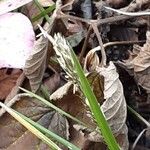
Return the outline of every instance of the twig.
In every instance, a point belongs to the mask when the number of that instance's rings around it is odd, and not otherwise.
[[[146,11],[138,12],[127,12],[119,10],[112,8],[104,6],[106,9],[116,12],[120,14],[126,15],[129,16],[135,16],[133,17],[138,16],[136,17],[140,16],[143,16],[150,15],[150,12]]]
[[[79,57],[80,63],[85,53],[87,47],[88,39],[89,39],[92,28],[91,24],[88,29],[86,37],[84,41],[84,44],[83,44],[81,52]]]
[[[105,48],[110,46],[117,45],[127,45],[141,43],[145,43],[147,41],[145,40],[142,40],[138,41],[118,41],[105,43],[104,46]]]
[[[100,46],[101,48],[102,61],[101,59],[102,66],[106,66],[106,55],[105,50],[103,44],[102,39],[100,35],[100,33],[98,29],[97,24],[93,23],[94,24],[91,24],[96,35]]]
[[[60,19],[60,18],[63,19],[63,18],[65,19],[68,18],[66,19],[71,19],[83,22],[89,24],[90,24],[90,20],[78,17],[71,15],[65,14],[60,10],[57,14],[57,18]]]
[[[149,5],[150,3],[150,1],[148,0],[140,0],[142,1],[133,0],[129,5],[125,7],[120,9],[120,10],[134,12],[132,11],[139,10],[143,7],[141,6]]]
[[[144,133],[146,131],[150,129],[148,128],[144,129],[143,129],[138,136],[134,142],[131,148],[131,150],[134,150],[138,142]]]
[[[134,17],[132,16],[130,16],[122,15],[110,17],[103,19],[102,19],[99,21],[90,19],[86,19],[79,17],[74,16],[65,14],[61,11],[60,10],[58,14],[57,12],[57,18],[63,18],[61,19],[66,18],[76,20],[89,24],[91,24],[91,22],[97,22],[98,27],[99,26],[105,24],[112,24],[116,22],[126,20]]]
[[[140,40],[142,41],[120,41],[110,42],[106,43],[103,45],[105,49],[110,46],[117,45],[127,45],[140,43],[144,43],[147,41],[143,40]],[[101,50],[101,47],[99,46],[96,47],[91,50],[96,51]]]

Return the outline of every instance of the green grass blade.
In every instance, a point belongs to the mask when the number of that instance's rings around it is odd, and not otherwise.
[[[38,20],[43,17],[45,17],[46,14],[47,16],[47,14],[52,12],[55,8],[55,4],[51,6],[46,9],[43,9],[40,14],[39,14],[31,19],[33,23],[34,22]]]
[[[20,87],[21,90],[29,94],[29,96],[34,97],[42,102],[51,108],[52,108],[61,114],[69,118],[82,125],[86,127],[87,127],[87,125],[81,121],[67,113],[54,105],[48,101],[41,97],[25,89]]]
[[[72,58],[75,64],[76,70],[80,80],[80,85],[81,89],[88,100],[88,101],[90,105],[91,112],[92,112],[94,116],[100,131],[102,134],[105,141],[107,145],[110,150],[120,150],[119,145],[118,145],[114,136],[104,116],[101,110],[96,98],[94,94],[86,77],[85,76],[81,66],[73,50],[71,50],[72,54]]]
[[[42,133],[33,126],[28,122],[25,120],[20,116],[12,109],[8,107],[2,103],[0,101],[0,106],[4,108],[7,112],[19,122],[30,131],[44,142],[52,149],[55,150],[61,150],[57,145]]]
[[[129,106],[127,106],[128,110],[132,113],[140,120],[144,123],[145,123],[145,124],[149,129],[150,127],[150,123],[138,113],[133,109]]]
[[[25,120],[35,127],[37,129],[43,133],[46,134],[55,140],[62,144],[70,149],[75,150],[80,150],[80,149],[71,143],[61,137],[56,134],[45,128],[39,124],[33,121],[27,117],[18,112],[17,112],[14,110],[19,115]]]
[[[41,12],[42,14],[43,12],[44,16],[48,23],[50,23],[50,18],[47,14],[46,12],[45,14],[45,10],[38,1],[39,0],[34,0],[34,2]]]

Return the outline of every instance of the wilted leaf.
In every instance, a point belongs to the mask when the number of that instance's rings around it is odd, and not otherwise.
[[[73,86],[72,82],[68,82],[68,83],[61,87],[53,93],[50,97],[50,99],[52,99],[56,105],[57,106],[70,114],[83,122],[87,124],[87,126],[92,127],[90,128],[94,128],[96,127],[95,122],[93,119],[88,107],[87,106],[84,100],[84,98],[79,91],[76,91],[76,93],[73,93]],[[103,77],[98,74],[99,73],[94,72],[92,73],[90,73],[87,77],[92,87],[94,92],[98,99],[100,103],[103,103],[104,99],[103,98],[103,88],[104,84],[103,81]]]
[[[129,59],[123,63],[121,63],[121,64],[127,71],[131,69],[132,69],[133,73],[134,71],[134,76],[138,83],[140,85],[148,92],[146,93],[150,93],[150,81],[149,83],[150,79],[150,33],[148,30],[147,34],[147,38],[146,42],[143,47],[138,46],[138,48],[137,46],[133,48],[133,53],[130,53],[130,59]],[[139,49],[137,51],[136,47],[137,48]]]
[[[149,66],[150,68],[150,32],[147,32],[147,40],[145,45],[144,43],[144,45],[141,49],[141,50],[136,58],[134,58],[133,62],[134,66],[134,70],[135,72],[139,72],[144,70],[148,68]]]
[[[127,111],[125,98],[123,92],[123,87],[119,79],[119,76],[113,63],[111,61],[110,64],[107,68],[103,67],[99,67],[95,70],[100,73],[100,75],[104,76],[104,98],[105,100],[101,106],[101,108],[105,116],[108,123],[112,130],[112,131],[116,138],[119,136],[123,137],[122,138],[117,140],[121,147],[122,148],[125,150],[129,149],[128,148],[127,131],[126,123],[125,125],[127,115]],[[100,133],[93,131],[95,132],[91,132],[88,136],[88,139],[92,141],[101,142],[103,141],[99,134]]]
[[[141,49],[141,50],[137,56],[133,61],[134,69],[135,73],[135,77],[138,82],[138,84],[142,86],[147,92],[149,95],[150,93],[150,33],[148,30],[147,35],[147,40],[145,45],[144,43],[144,45]]]
[[[4,100],[8,95],[11,91],[14,86],[15,86],[16,82],[20,75],[21,75],[22,71],[17,69],[9,70],[5,69],[1,69],[0,72],[0,100]]]
[[[10,105],[12,102],[12,108],[20,112],[30,118],[39,123],[45,127],[54,131],[56,131],[56,125],[57,127],[57,134],[67,139],[68,139],[68,123],[66,119],[54,111],[51,110],[40,102],[36,100],[33,98],[22,96],[17,95],[16,98],[15,102],[10,101],[7,105]],[[7,113],[2,113],[2,110],[0,110],[0,135],[1,139],[0,144],[0,149],[14,150],[18,149],[27,150],[31,150],[39,148],[39,149],[43,149],[48,150],[49,148],[35,136],[27,130],[18,122],[14,119]]]
[[[28,18],[22,14],[20,13],[6,13],[8,14],[1,15],[0,18],[0,61],[0,68],[4,67],[13,68],[24,68],[25,62],[26,60],[29,56],[32,50],[35,39],[35,36],[32,25]]]
[[[95,51],[90,51],[87,55],[85,61],[86,59],[84,66],[87,70],[87,71],[92,70],[93,71],[95,70],[100,75],[104,77],[104,96],[105,101],[101,104],[101,109],[104,114],[109,125],[110,126],[115,137],[120,136],[123,138],[118,140],[118,141],[120,145],[124,150],[129,148],[128,147],[127,132],[127,128],[125,122],[126,122],[127,112],[126,103],[123,91],[123,87],[119,79],[119,76],[113,63],[111,61],[108,67],[100,67],[99,60],[98,62],[98,57],[95,53]],[[89,140],[94,141],[101,142],[103,141],[98,132],[94,131],[87,135]],[[94,67],[91,67],[92,62],[94,62]],[[103,88],[101,89],[102,91],[103,89]],[[97,92],[98,94],[98,89]]]
[[[85,123],[90,127],[92,128],[94,127],[95,129],[95,123],[94,123],[88,108],[85,104],[79,92],[75,92],[77,93],[73,94],[73,86],[72,82],[68,82],[63,86],[61,87],[53,93],[50,97],[50,99],[54,101],[55,105],[63,110],[68,113]]]
[[[8,12],[16,9],[32,1],[33,0],[1,0],[0,3],[0,15],[1,15]]]
[[[46,68],[46,63],[48,47],[48,40],[42,36],[35,42],[32,53],[28,59],[27,59],[24,70],[25,74],[29,80],[32,91],[35,92],[37,91],[41,83],[43,76],[44,73]]]

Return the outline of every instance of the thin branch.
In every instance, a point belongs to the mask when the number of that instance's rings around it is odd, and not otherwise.
[[[150,128],[145,128],[147,129],[143,129],[138,136],[134,142],[131,148],[131,150],[134,150],[137,144],[142,136],[145,132],[146,131],[150,129]]]
[[[122,15],[110,17],[99,20],[87,19],[71,15],[66,14],[61,11],[62,7],[59,11],[58,13],[57,11],[57,18],[61,18],[62,19],[64,18],[71,19],[83,22],[90,25],[91,23],[96,22],[97,22],[98,27],[99,26],[103,24],[110,24],[120,21],[126,20],[134,17],[135,16],[130,16]]]
[[[79,57],[80,63],[85,53],[87,46],[87,45],[90,35],[92,28],[91,24],[88,29],[86,37],[84,41],[84,43],[82,47],[82,49]]]
[[[148,15],[149,17],[150,13],[149,10],[145,11],[137,12],[127,12],[119,10],[109,7],[103,6],[107,9],[113,11],[117,13],[129,16],[135,16],[133,17],[138,16],[136,17],[140,16],[144,16]]]
[[[117,45],[125,45],[136,44],[143,43],[147,42],[144,40],[140,40],[142,41],[120,41],[110,42],[106,43],[103,45],[105,49],[110,46]],[[102,49],[100,48],[102,47],[98,46],[92,49],[94,51],[98,51]]]
[[[91,24],[96,35],[100,46],[101,48],[102,61],[101,59],[102,66],[106,66],[106,55],[105,50],[103,44],[102,39],[100,35],[100,33],[98,29],[97,24],[93,23],[94,24]]]

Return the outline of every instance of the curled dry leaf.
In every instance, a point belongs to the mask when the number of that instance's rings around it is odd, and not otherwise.
[[[68,123],[65,117],[62,116],[53,110],[52,110],[40,102],[36,100],[33,98],[26,96],[23,94],[19,94],[14,98],[6,104],[10,107],[23,114],[33,120],[39,123],[43,126],[49,129],[59,135],[68,140],[69,136],[69,130]],[[1,109],[0,110],[0,138],[1,136],[0,145],[0,149],[3,150],[7,149],[8,150],[14,150],[18,149],[25,150],[31,150],[36,149],[40,149],[49,150],[49,147],[45,144],[29,131],[21,125],[18,121],[13,118],[6,112]]]
[[[25,71],[25,74],[29,80],[31,88],[32,91],[35,92],[37,91],[41,83],[43,77],[44,71],[45,73],[47,59],[49,52],[48,54],[49,47],[51,51],[51,47],[48,42],[48,39],[43,36],[42,36],[35,42],[32,54],[30,56],[26,62],[25,68],[24,73]],[[48,33],[50,33],[54,25],[54,24],[56,17],[56,13],[57,9],[55,9],[55,10],[51,17],[51,22],[49,23],[45,23],[44,28]]]
[[[47,59],[49,52],[48,50],[51,50],[51,47],[48,42],[48,39],[43,36],[41,36],[35,43],[33,49],[33,50],[31,54],[27,60],[25,66],[24,70],[25,74],[29,80],[32,92],[36,92],[40,86],[42,80],[46,67]],[[44,28],[49,32],[51,28],[52,28],[50,24],[46,23],[44,27]]]
[[[144,45],[141,49],[137,56],[137,57],[134,58],[133,63],[134,67],[134,71],[137,72],[143,71],[149,67],[150,67],[150,32],[148,31],[146,36],[147,38],[146,44],[144,44]]]
[[[137,80],[139,85],[140,85],[146,90],[149,95],[150,93],[150,32],[148,31],[146,35],[147,37],[146,45],[145,43],[144,45],[141,49],[141,50],[137,56],[137,58],[136,56],[133,60],[134,69],[135,73],[135,77]]]
[[[133,74],[139,85],[140,85],[146,90],[149,95],[150,91],[150,33],[148,30],[147,34],[147,38],[146,42],[143,47],[137,46],[133,48],[133,52],[129,54],[131,55],[130,56],[129,59],[123,62],[119,62],[120,65],[124,68],[130,73],[132,72],[132,76]]]
[[[0,3],[0,15],[1,15],[8,12],[16,9],[32,1],[33,0],[1,0]]]
[[[5,14],[0,16],[0,59],[0,68],[4,67],[13,68],[24,68],[25,62],[26,60],[29,56],[32,50],[34,44],[35,38],[35,36],[32,25],[30,21],[27,17],[20,13],[7,13]]]
[[[101,108],[105,116],[108,123],[112,130],[112,131],[116,137],[120,135],[124,135],[122,139],[118,139],[121,140],[118,142],[123,144],[119,146],[121,146],[124,149],[128,149],[127,130],[126,123],[125,125],[127,114],[127,110],[126,103],[123,91],[123,87],[122,84],[119,79],[119,76],[113,63],[111,61],[109,65],[106,69],[105,67],[103,68],[101,67],[97,68],[97,70],[100,74],[100,75],[104,76],[104,97],[105,101],[101,106]],[[93,136],[91,136],[93,134],[91,133],[90,138],[96,138]]]
[[[87,71],[91,72],[96,70],[96,67],[99,65],[100,61],[99,63],[99,59],[98,55],[97,55],[95,50],[93,50],[89,51],[89,52],[86,56],[84,64],[84,70]]]
[[[43,37],[41,37],[36,41],[34,46],[33,49],[32,53],[27,60],[25,65],[24,72],[25,74],[29,80],[31,88],[32,91],[35,92],[37,91],[41,83],[43,76],[44,73],[46,68],[46,62],[48,46],[48,40],[42,36]]]
[[[90,51],[87,55],[85,60],[85,67],[88,71],[94,68],[96,72],[97,72],[102,76],[104,77],[104,97],[105,101],[102,103],[101,108],[101,109],[105,116],[108,123],[111,128],[113,133],[116,137],[116,138],[121,136],[123,138],[118,138],[117,140],[121,147],[122,148],[127,150],[128,149],[127,130],[126,123],[125,125],[127,114],[127,110],[125,98],[124,96],[122,83],[120,82],[118,72],[117,74],[116,68],[112,62],[106,67],[100,67],[98,63],[93,63],[94,67],[92,65],[92,68],[91,67],[92,62],[98,62],[97,60],[96,53],[94,56],[94,52],[92,52]],[[99,134],[100,133],[93,131],[95,132],[91,132],[88,136],[89,140],[98,142],[102,141],[102,139]]]

